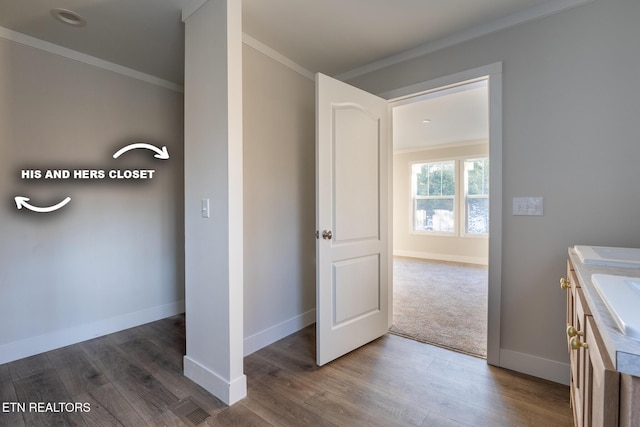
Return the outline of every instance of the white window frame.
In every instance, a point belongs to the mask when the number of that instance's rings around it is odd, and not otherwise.
[[[468,195],[468,182],[466,174],[465,163],[469,161],[473,161],[484,160],[489,162],[489,156],[472,156],[459,160],[462,171],[463,189],[463,201],[464,209],[462,209],[461,230],[460,228],[461,237],[480,238],[487,238],[490,232],[484,233],[472,233],[468,231],[469,199],[486,199],[489,203],[490,193],[489,195],[490,182],[487,190],[487,194],[479,195]]]
[[[465,179],[464,163],[467,161],[480,160],[484,159],[489,160],[489,156],[485,154],[467,155],[459,157],[449,157],[409,162],[410,186],[409,233],[415,235],[453,237],[464,238],[487,239],[490,233],[471,233],[467,232],[467,224],[468,198],[485,198],[489,200],[490,196],[488,195],[471,196],[467,195],[467,187]],[[454,161],[455,189],[455,196],[416,196],[416,183],[413,171],[414,164],[415,165],[451,162]],[[454,201],[454,230],[451,232],[420,230],[415,229],[415,222],[417,201],[425,199],[450,199],[451,197]]]
[[[454,159],[446,158],[448,159],[411,162],[410,167],[411,179],[411,188],[410,233],[413,234],[447,236],[453,237],[458,235],[459,223],[459,192],[460,188],[459,183],[458,162]],[[415,165],[446,163],[453,162],[455,186],[454,195],[450,196],[421,196],[415,195],[417,191],[415,177],[413,171]],[[416,210],[418,200],[453,200],[453,213],[454,221],[452,232],[436,230],[418,230],[415,228],[416,220]]]

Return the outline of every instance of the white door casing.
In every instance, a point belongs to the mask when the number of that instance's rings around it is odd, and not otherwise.
[[[489,78],[489,125],[490,191],[489,222],[490,220],[488,283],[488,317],[487,340],[487,363],[493,365],[531,373],[540,372],[542,368],[531,371],[531,361],[501,348],[502,243],[502,218],[503,204],[502,177],[503,166],[502,129],[503,125],[502,88],[502,63],[498,62],[403,87],[378,94],[388,100],[391,105],[405,99],[481,78]],[[551,364],[547,369],[551,372],[558,372],[557,376],[546,378],[562,383],[563,374]]]
[[[317,277],[317,365],[323,365],[385,334],[389,327],[391,297],[389,292],[391,264],[390,255],[390,163],[391,155],[388,101],[321,74],[316,74],[316,173]]]

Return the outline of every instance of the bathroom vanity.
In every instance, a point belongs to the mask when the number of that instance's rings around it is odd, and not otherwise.
[[[633,253],[629,261],[620,263],[595,260],[587,255],[588,250],[579,246],[569,249],[566,277],[559,281],[567,296],[566,317],[567,344],[570,357],[571,372],[570,385],[571,401],[575,426],[640,426],[640,339],[637,335],[635,314],[640,314],[640,304],[636,305],[635,297],[640,301],[640,286],[636,291],[635,287],[640,281],[640,265],[634,265]],[[629,306],[636,309],[629,312]]]

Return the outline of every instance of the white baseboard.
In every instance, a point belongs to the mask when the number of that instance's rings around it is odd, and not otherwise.
[[[184,375],[208,391],[228,405],[231,405],[247,396],[247,387],[246,376],[243,374],[229,382],[224,379],[214,372],[187,356],[184,356]]]
[[[176,302],[94,322],[80,325],[9,343],[0,345],[0,364],[6,363],[91,339],[179,314],[185,311],[185,301]]]
[[[279,340],[312,324],[316,321],[316,310],[312,309],[293,318],[287,320],[250,336],[244,339],[244,357]]]
[[[393,250],[393,256],[407,257],[443,261],[474,264],[488,265],[488,257],[474,257],[446,254],[414,251],[398,250]]]
[[[500,366],[504,368],[527,374],[562,384],[569,385],[570,373],[570,365],[552,360],[510,350],[500,349]]]

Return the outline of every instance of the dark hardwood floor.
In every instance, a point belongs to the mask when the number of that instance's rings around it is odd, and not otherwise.
[[[182,375],[182,357],[185,347],[184,316],[177,316],[0,366],[0,425],[5,426],[218,426],[485,426],[572,426],[568,387],[487,365],[486,361],[392,335],[385,336],[323,367],[315,365],[315,329],[309,327],[245,358],[245,372],[248,378],[248,397],[229,408],[203,389]],[[90,411],[64,411],[64,405],[74,404],[90,406]],[[44,406],[30,410],[29,405],[40,403]],[[25,404],[24,411],[14,405]]]

